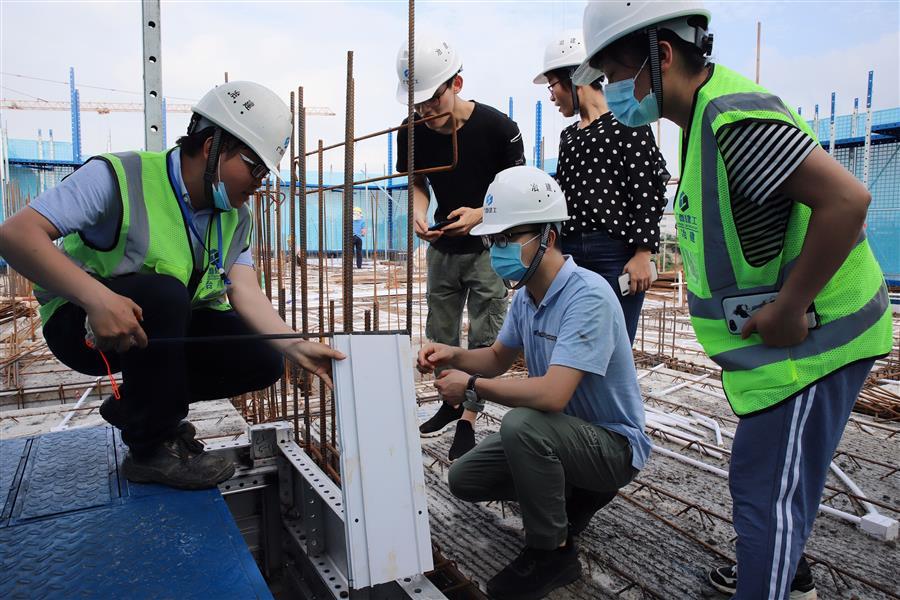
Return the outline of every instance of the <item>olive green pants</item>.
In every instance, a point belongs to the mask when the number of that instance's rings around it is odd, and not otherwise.
[[[517,500],[521,509],[527,546],[541,549],[554,549],[567,539],[568,529],[566,497],[573,487],[599,492],[618,490],[631,481],[636,473],[631,464],[632,453],[629,442],[624,436],[562,413],[547,413],[528,408],[514,408],[503,417],[499,433],[492,434],[451,465],[448,477],[450,491],[458,498],[472,502],[506,500]]]
[[[428,312],[426,326],[426,336],[432,341],[454,346],[460,345],[463,308],[468,307],[469,330],[468,335],[468,349],[490,346],[494,341],[502,325],[507,309],[507,288],[492,269],[488,252],[465,254],[446,254],[429,246],[427,250],[427,291]]]

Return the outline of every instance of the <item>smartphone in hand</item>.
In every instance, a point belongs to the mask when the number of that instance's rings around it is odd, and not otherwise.
[[[621,296],[630,295],[630,273],[624,273],[618,277],[618,282]],[[655,262],[650,261],[651,273],[651,283],[658,279],[658,274]]]
[[[459,215],[450,219],[442,220],[428,227],[428,231],[437,231],[442,229],[448,225],[454,223],[459,220]]]

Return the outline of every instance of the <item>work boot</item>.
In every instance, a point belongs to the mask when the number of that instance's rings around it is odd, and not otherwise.
[[[439,436],[451,424],[462,416],[464,410],[461,404],[455,409],[445,402],[442,402],[440,407],[436,413],[427,421],[419,426],[421,436],[427,438]]]
[[[565,546],[554,550],[541,550],[527,547],[508,565],[490,580],[487,584],[488,595],[495,600],[538,600],[557,588],[567,585],[579,579],[581,575],[581,566],[577,556],[577,549],[570,536]]]
[[[452,462],[459,458],[474,448],[476,443],[474,432],[472,425],[469,421],[459,419],[457,423],[455,435],[449,453],[449,461]]]
[[[193,444],[199,444],[201,448],[199,452],[194,451],[191,443],[177,435],[162,443],[147,455],[138,457],[130,450],[123,463],[123,473],[128,480],[137,483],[157,483],[177,488],[193,490],[211,488],[232,477],[235,470],[233,463],[224,457],[202,451],[202,442],[193,440]]]
[[[116,400],[113,395],[109,395],[101,405],[99,411],[103,419],[118,429],[122,430],[125,425],[125,419],[124,412],[121,400]],[[190,450],[195,453],[203,452],[204,447],[204,443],[196,439],[197,430],[193,424],[186,420],[182,420],[178,425],[176,429],[176,435],[184,440]]]
[[[801,556],[795,575],[790,587],[790,600],[817,600],[817,592],[810,569],[805,557]],[[707,570],[708,582],[719,591],[729,595],[735,594],[737,587],[737,565],[732,565]]]
[[[614,499],[617,491],[605,492],[599,492],[578,488],[573,488],[571,495],[566,501],[566,512],[568,520],[568,534],[573,537],[579,535],[589,524],[595,513]]]

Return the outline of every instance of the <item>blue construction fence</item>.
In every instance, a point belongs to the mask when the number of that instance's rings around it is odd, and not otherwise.
[[[363,186],[355,187],[353,193],[353,206],[361,208],[366,233],[362,236],[364,253],[369,255],[376,251],[381,256],[390,256],[405,253],[407,249],[407,193],[405,184],[396,184],[389,187]],[[320,238],[326,255],[340,255],[343,251],[343,209],[344,195],[343,190],[324,191],[324,227],[320,227],[319,198],[316,186],[307,185],[306,206],[306,249],[309,256],[318,255]],[[292,242],[296,253],[300,250],[300,233],[299,210],[295,209],[295,223],[296,241],[290,239],[290,211],[288,202],[284,199],[281,206],[281,239]],[[276,223],[274,203],[269,203],[268,210],[270,223]],[[274,248],[276,230],[273,225],[270,229],[270,243]],[[413,242],[414,252],[423,243],[414,235]],[[283,183],[281,190],[286,198],[290,184]],[[433,203],[429,212],[429,223],[433,220]]]
[[[874,111],[872,115],[873,141],[870,150],[868,177],[868,185],[872,198],[866,223],[866,234],[887,280],[900,285],[900,137],[900,107],[891,109]],[[835,117],[835,132],[836,146],[833,156],[859,180],[864,181],[865,149],[860,140],[865,136],[866,114],[858,114],[855,130],[853,124],[853,114]],[[824,149],[830,149],[830,120],[820,116],[817,134]]]

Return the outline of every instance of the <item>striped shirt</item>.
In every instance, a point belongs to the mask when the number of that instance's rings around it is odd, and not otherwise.
[[[717,134],[717,142],[727,171],[734,222],[745,258],[750,265],[758,267],[777,256],[781,251],[793,201],[777,190],[817,145],[815,140],[798,128],[780,122],[742,121],[720,129]]]

